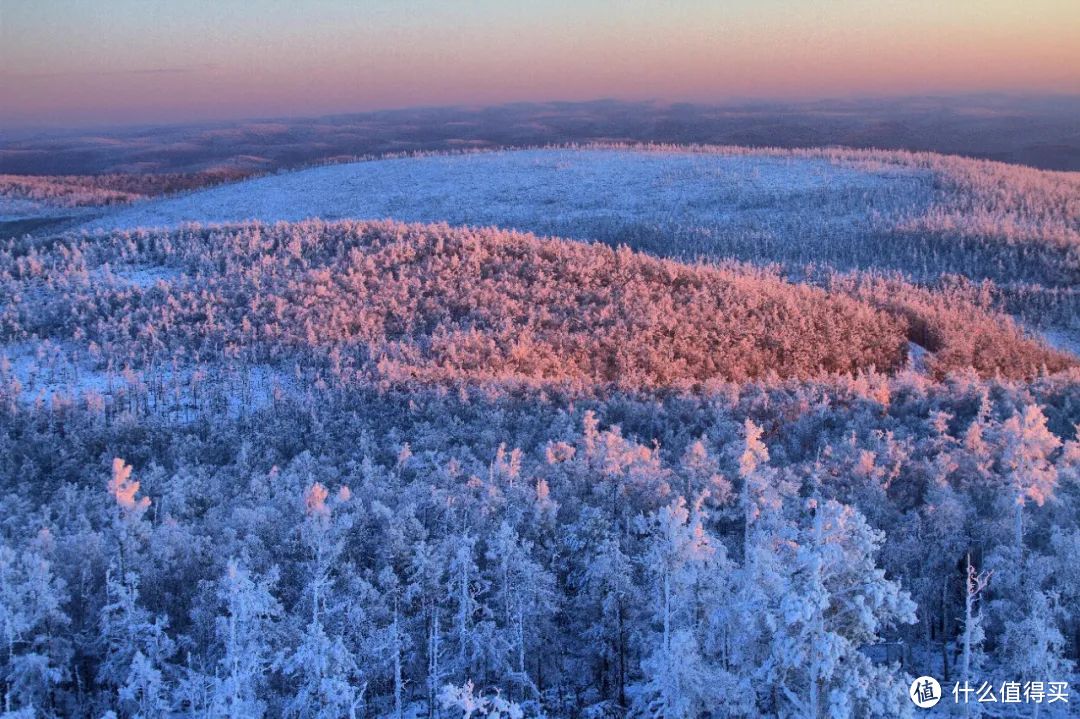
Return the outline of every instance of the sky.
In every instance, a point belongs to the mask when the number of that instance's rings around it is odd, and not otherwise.
[[[1075,0],[719,0],[546,0],[535,2],[491,0],[0,0],[0,127],[70,126],[312,115],[402,107],[607,98],[668,101],[719,102],[736,99],[783,99],[987,92],[1080,93],[1080,3]]]

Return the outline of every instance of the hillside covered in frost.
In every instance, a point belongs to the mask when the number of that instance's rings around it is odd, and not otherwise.
[[[598,147],[397,158],[324,166],[201,189],[207,178],[0,178],[0,402],[0,717],[453,717],[464,711],[550,718],[901,717],[917,712],[906,693],[914,676],[935,675],[949,694],[935,711],[962,714],[951,688],[1019,682],[1028,701],[1042,681],[1041,717],[1075,713],[1080,637],[1080,360],[1070,349],[1080,313],[1080,177],[937,155],[880,152]]]

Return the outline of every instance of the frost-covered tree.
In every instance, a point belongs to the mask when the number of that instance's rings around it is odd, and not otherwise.
[[[167,634],[168,622],[167,617],[155,616],[140,604],[139,576],[132,571],[122,578],[109,575],[106,579],[107,603],[101,608],[99,641],[103,658],[97,669],[98,682],[105,687],[114,687],[119,699],[119,704],[125,715],[144,717],[159,715],[166,710],[169,700],[169,688],[162,673],[175,651],[175,643]]]
[[[111,476],[106,489],[114,502],[114,508],[111,514],[114,549],[114,560],[117,572],[125,579],[128,574],[137,570],[138,558],[147,540],[149,528],[143,518],[151,504],[150,497],[139,496],[140,482],[131,478],[133,468],[120,458],[114,458],[111,469]]]
[[[489,568],[489,586],[490,602],[497,620],[502,643],[506,648],[505,664],[509,678],[523,690],[536,696],[539,692],[528,672],[530,653],[539,649],[542,631],[555,609],[554,582],[549,572],[532,557],[533,547],[530,542],[523,541],[509,524],[503,522],[490,540],[486,557]]]
[[[655,597],[654,621],[658,628],[646,657],[642,661],[643,681],[629,689],[633,699],[631,710],[634,715],[659,719],[691,719],[721,702],[731,682],[714,658],[707,655],[703,647],[707,625],[704,619],[724,598],[724,585],[730,570],[723,546],[705,529],[704,495],[690,508],[682,497],[652,515],[646,524],[650,537],[648,551],[644,559]]]
[[[682,496],[687,497],[698,496],[707,491],[711,503],[723,505],[731,498],[732,488],[730,481],[721,474],[719,462],[711,453],[704,438],[699,438],[688,445],[680,461],[681,486],[679,490]],[[758,461],[767,461],[767,449],[758,457]],[[765,447],[754,447],[760,452]]]
[[[283,714],[304,719],[355,719],[362,714],[366,686],[353,652],[342,637],[329,637],[321,623],[308,624],[300,642],[280,664],[284,673],[296,680],[295,691],[283,704]]]
[[[745,563],[752,564],[755,560],[753,548],[758,531],[768,531],[768,521],[780,510],[783,499],[783,489],[777,481],[777,476],[769,465],[769,451],[762,439],[763,429],[750,419],[746,419],[743,426],[742,442],[737,458],[739,475],[741,482],[739,502],[743,517],[743,557]]]
[[[775,551],[773,571],[785,584],[772,603],[770,665],[767,674],[778,695],[778,711],[782,716],[803,717],[844,716],[899,716],[910,710],[902,674],[892,668],[875,666],[860,648],[878,641],[883,632],[898,625],[915,622],[915,606],[905,591],[876,566],[876,556],[885,536],[870,527],[856,510],[831,500],[808,499],[792,521],[794,532],[788,537],[763,537],[761,541],[771,542]]]
[[[166,715],[171,709],[171,698],[168,685],[164,681],[162,672],[153,661],[139,651],[133,659],[127,679],[119,691],[119,698],[122,705],[128,707],[131,719],[149,719]]]
[[[474,715],[481,719],[523,719],[524,713],[518,703],[504,699],[498,691],[489,694],[477,693],[471,681],[467,681],[459,686],[448,684],[441,689],[439,699],[441,706],[449,712],[461,712],[462,719],[472,719]]]
[[[426,661],[423,682],[425,688],[429,719],[436,719],[439,705],[437,698],[445,671],[442,664],[444,657],[442,615],[443,558],[432,545],[423,540],[415,545],[409,564],[409,581],[404,592],[404,598],[418,606],[423,630],[423,645]]]
[[[480,598],[488,589],[475,558],[477,537],[469,533],[449,537],[447,544],[448,559],[445,580],[445,600],[449,610],[447,633],[449,656],[447,670],[466,677],[475,674],[492,654],[497,654],[498,650],[490,641],[490,612]]]
[[[985,634],[978,605],[979,598],[990,583],[992,572],[986,571],[980,572],[972,565],[970,553],[966,557],[965,573],[963,630],[961,642],[962,652],[960,677],[965,687],[971,686],[975,676],[984,668],[985,655],[983,649]],[[970,710],[965,703],[965,714]]]
[[[1075,663],[1067,658],[1065,652],[1066,640],[1059,628],[1063,613],[1057,593],[1040,590],[1029,592],[1021,606],[1021,611],[1007,623],[1002,640],[1005,667],[1011,676],[1026,677],[1041,677],[1036,681],[1068,681]],[[1036,704],[1033,708],[1032,716],[1039,716],[1040,706]]]
[[[404,710],[405,679],[403,669],[410,642],[403,615],[403,590],[401,582],[392,568],[387,566],[380,571],[378,578],[378,587],[383,597],[387,616],[386,624],[376,639],[377,650],[389,663],[393,690],[393,718],[400,719]]]
[[[21,711],[49,715],[53,710],[50,699],[51,693],[65,678],[70,648],[63,638],[64,629],[69,620],[63,609],[67,594],[64,582],[56,577],[48,557],[39,545],[18,550],[0,539],[0,639],[3,643],[0,679],[3,683],[3,710],[6,714]]]
[[[1013,546],[1018,550],[1023,548],[1024,525],[1024,509],[1029,500],[1040,506],[1053,497],[1057,481],[1057,470],[1052,460],[1052,455],[1061,445],[1060,439],[1048,430],[1046,417],[1037,405],[1028,405],[1019,413],[1012,416],[1002,424],[999,435],[1001,446],[1000,463],[1012,495],[1013,509]]]
[[[304,719],[355,718],[360,710],[366,685],[352,649],[339,632],[342,600],[337,598],[332,575],[338,568],[344,546],[344,535],[353,524],[349,509],[351,490],[344,486],[331,501],[325,486],[315,481],[304,493],[305,516],[301,524],[302,543],[310,556],[304,599],[310,606],[308,621],[301,627],[299,641],[279,662],[281,670],[294,681],[293,695],[284,705],[284,714]]]
[[[922,505],[904,528],[910,534],[902,548],[894,550],[893,564],[900,566],[919,607],[919,618],[926,633],[941,642],[942,680],[949,681],[954,673],[953,643],[957,634],[957,623],[964,600],[963,588],[967,578],[966,571],[958,571],[957,566],[971,546],[970,523],[975,511],[968,496],[955,488],[948,472],[948,459],[934,463]],[[893,529],[889,537],[895,542],[902,536],[900,529]]]
[[[575,578],[578,613],[584,624],[583,634],[592,649],[589,653],[596,665],[593,686],[604,699],[614,699],[618,706],[627,707],[627,683],[631,675],[630,636],[637,623],[638,589],[634,581],[635,576],[633,559],[623,550],[619,537],[611,533],[607,524],[600,524],[598,536],[593,536],[592,532],[580,538],[574,535],[566,538],[573,548],[580,546],[586,553],[580,576]]]
[[[236,560],[229,560],[225,574],[218,583],[217,594],[223,610],[216,620],[216,635],[220,651],[215,684],[210,701],[210,716],[231,719],[261,718],[267,710],[267,696],[265,689],[273,656],[274,623],[280,616],[283,609],[270,590],[276,577],[257,579]]]

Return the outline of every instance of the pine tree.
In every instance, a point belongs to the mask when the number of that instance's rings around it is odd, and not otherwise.
[[[308,624],[299,643],[281,663],[284,674],[297,680],[295,691],[285,701],[282,708],[285,715],[302,719],[356,719],[363,705],[366,685],[360,678],[360,671],[353,653],[341,637],[329,637],[321,623]]]
[[[388,660],[391,669],[393,692],[393,719],[401,719],[403,713],[405,680],[404,673],[404,665],[409,647],[409,639],[403,615],[403,591],[401,583],[392,567],[387,566],[379,573],[378,586],[386,606],[385,612],[388,616],[387,624],[383,627],[377,640],[378,653]]]
[[[754,558],[755,533],[768,528],[766,524],[771,516],[778,511],[782,503],[782,488],[777,485],[775,473],[768,467],[769,451],[761,439],[763,430],[750,419],[746,419],[743,428],[743,442],[741,452],[738,456],[738,472],[741,482],[739,505],[742,509],[744,534],[743,539],[743,561],[752,565]]]
[[[482,719],[523,719],[524,713],[517,703],[504,699],[498,691],[488,696],[476,692],[472,681],[466,681],[463,685],[457,686],[446,684],[440,691],[439,700],[442,707],[448,710],[456,710],[462,712],[462,719],[471,719],[475,714]]]
[[[968,519],[974,512],[967,494],[955,490],[942,466],[943,460],[934,464],[935,471],[918,512],[918,523],[913,525],[904,547],[907,551],[899,558],[908,560],[898,563],[905,567],[901,576],[910,577],[910,586],[919,603],[921,619],[928,637],[935,633],[941,644],[942,660],[942,679],[948,681],[952,675],[950,644],[957,636],[954,624],[958,617],[960,596],[958,585],[967,581],[966,574],[961,577],[956,567],[959,559],[971,545],[972,539],[968,531]],[[900,532],[894,530],[889,537],[895,543]]]
[[[729,500],[732,490],[731,483],[720,473],[719,462],[710,453],[702,437],[688,445],[680,461],[680,473],[684,477],[680,491],[683,497],[697,496],[707,491],[711,503],[718,505],[726,504]],[[762,461],[767,461],[767,451]]]
[[[608,526],[604,523],[602,535],[584,545],[590,553],[584,558],[580,580],[580,599],[587,600],[575,608],[575,612],[588,616],[584,633],[593,656],[597,659],[602,696],[609,697],[613,695],[619,707],[627,707],[627,686],[630,669],[630,635],[636,623],[635,597],[639,594],[634,581],[633,561],[622,549],[619,538],[611,534]]]
[[[137,652],[131,663],[131,667],[125,683],[119,690],[119,697],[122,705],[129,707],[129,715],[134,719],[151,719],[167,715],[171,708],[169,687],[164,683],[162,671],[153,662],[140,652]]]
[[[473,534],[467,534],[448,537],[448,559],[446,575],[445,599],[450,608],[448,639],[452,640],[453,664],[452,671],[463,677],[472,676],[479,667],[480,661],[492,649],[485,635],[483,622],[490,614],[479,598],[487,588],[474,557],[477,539]]]

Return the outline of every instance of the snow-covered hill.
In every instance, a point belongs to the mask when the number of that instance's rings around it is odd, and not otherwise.
[[[818,158],[591,149],[581,150],[547,149],[389,159],[325,166],[250,180],[127,208],[97,220],[88,226],[97,229],[174,226],[186,222],[223,223],[248,220],[381,219],[500,226],[542,231],[601,222],[656,222],[668,225],[729,225],[750,220],[768,210],[770,220],[803,210],[811,200],[819,223],[850,221],[847,211],[838,216],[833,205],[838,198],[884,196],[909,202],[912,192],[926,184],[926,174],[890,166],[872,170],[846,167]]]
[[[1007,285],[1022,282],[1023,303],[1036,291],[1043,315],[1048,302],[1064,318],[1077,302],[1068,289],[1080,283],[1071,254],[1080,243],[1080,221],[1073,198],[1080,195],[1080,173],[1054,173],[942,155],[842,150],[779,151],[738,148],[656,148],[597,147],[585,149],[542,149],[399,158],[314,167],[112,209],[82,227],[90,232],[171,227],[186,223],[215,224],[256,220],[267,223],[308,219],[382,219],[495,227],[618,244],[677,259],[729,258],[760,263],[779,263],[798,273],[808,264],[838,269],[898,271],[922,283],[950,274]]]

